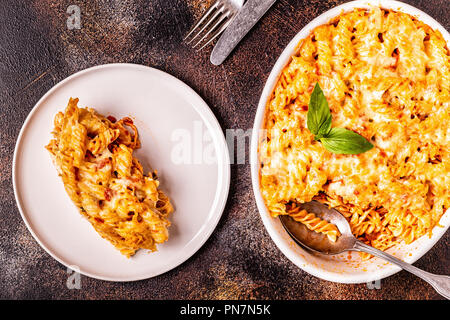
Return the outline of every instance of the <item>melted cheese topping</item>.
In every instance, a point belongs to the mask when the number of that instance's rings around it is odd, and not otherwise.
[[[272,215],[289,214],[292,206],[316,199],[335,207],[347,217],[356,236],[375,247],[384,250],[401,241],[409,243],[432,230],[450,204],[448,187],[450,180],[449,147],[450,93],[450,58],[446,43],[441,34],[408,14],[374,8],[369,10],[359,9],[341,15],[326,25],[319,26],[299,44],[298,52],[284,69],[267,105],[265,124],[266,136],[260,143],[259,153],[262,165],[260,170],[261,190],[267,206]],[[331,153],[315,140],[305,124],[310,96],[316,81],[320,84],[329,103],[332,115],[332,125],[355,131],[374,144],[374,149],[358,155],[340,155]]]
[[[173,209],[168,198],[160,189],[155,171],[151,176],[144,175],[142,166],[132,154],[140,145],[137,130],[131,119],[127,118],[117,121],[111,117],[106,118],[98,114],[92,109],[77,107],[78,99],[70,99],[65,112],[59,112],[55,117],[54,137],[46,147],[50,152],[70,198],[101,236],[109,241],[123,254],[130,257],[140,248],[156,251],[156,244],[165,242],[168,238],[168,228],[170,224],[167,218]],[[132,133],[126,127],[132,128]]]

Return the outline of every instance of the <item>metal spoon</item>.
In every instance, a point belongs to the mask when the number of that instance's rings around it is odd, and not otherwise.
[[[374,248],[356,239],[353,235],[349,224],[345,217],[338,211],[316,201],[312,201],[301,205],[301,209],[313,213],[317,216],[330,222],[336,226],[341,234],[335,242],[330,241],[326,235],[310,230],[303,224],[296,221],[288,215],[279,215],[282,224],[291,237],[302,247],[308,250],[322,254],[332,255],[351,250],[365,252],[386,260],[399,266],[405,270],[410,272],[427,282],[440,294],[450,300],[450,277],[443,275],[437,275],[429,273],[402,261],[387,253]]]

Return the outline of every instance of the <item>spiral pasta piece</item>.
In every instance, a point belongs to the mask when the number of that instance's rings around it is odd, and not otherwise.
[[[335,225],[325,220],[318,217],[313,213],[310,213],[305,210],[298,207],[296,207],[288,211],[289,216],[291,216],[295,221],[303,223],[307,228],[318,233],[321,233],[326,235],[330,241],[335,242],[340,235],[341,235],[339,231]]]

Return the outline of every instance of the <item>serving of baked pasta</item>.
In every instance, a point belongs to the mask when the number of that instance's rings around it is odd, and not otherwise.
[[[450,117],[450,56],[446,42],[440,33],[409,14],[374,7],[344,12],[329,22],[314,29],[297,47],[297,52],[283,70],[267,104],[264,123],[265,135],[259,142],[260,182],[262,196],[271,216],[288,215],[301,222],[306,221],[309,228],[326,234],[333,239],[337,237],[336,229],[313,216],[306,220],[308,213],[300,210],[301,204],[315,199],[337,209],[347,218],[356,237],[376,248],[385,250],[401,242],[410,243],[424,235],[429,234],[449,207],[450,195],[448,188],[450,181],[449,123]],[[355,153],[336,150],[328,146],[311,132],[307,122],[310,100],[316,84],[320,86],[328,103],[331,114],[330,126],[353,132],[364,138],[372,146]]]
[[[139,249],[157,250],[156,245],[168,241],[169,214],[174,210],[168,198],[160,189],[156,171],[146,175],[141,164],[133,155],[133,151],[140,147],[137,129],[130,118],[126,117],[118,121],[112,117],[104,117],[91,108],[77,108],[78,99],[71,98],[64,112],[59,112],[54,119],[53,138],[46,147],[50,153],[68,194],[81,213],[102,237],[110,242],[125,256],[130,257]]]

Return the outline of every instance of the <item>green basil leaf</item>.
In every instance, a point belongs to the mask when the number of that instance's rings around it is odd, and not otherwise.
[[[350,130],[342,128],[332,128],[328,135],[324,137],[320,138],[320,140],[324,147],[331,152],[338,154],[359,154],[367,151],[373,148],[373,146],[370,142],[360,135]]]
[[[315,135],[324,136],[328,134],[331,130],[331,126],[332,118],[328,103],[324,94],[318,83],[316,84],[310,98],[308,111],[307,116],[307,128]]]

